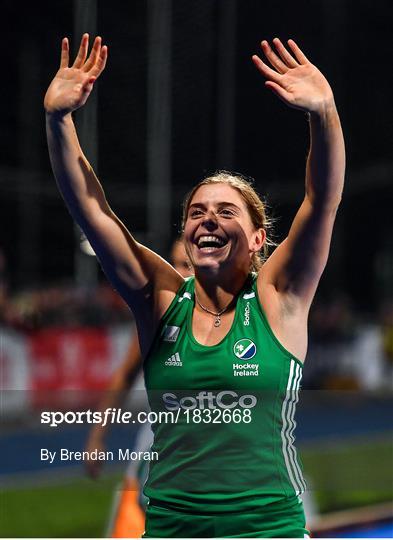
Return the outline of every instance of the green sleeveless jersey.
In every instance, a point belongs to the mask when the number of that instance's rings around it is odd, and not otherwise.
[[[304,492],[306,488],[294,444],[295,414],[302,374],[302,363],[287,351],[278,341],[271,330],[258,298],[255,275],[250,275],[238,297],[232,328],[221,342],[213,346],[204,346],[196,341],[192,332],[192,314],[194,306],[194,277],[185,281],[163,318],[156,338],[144,362],[145,380],[151,408],[160,420],[153,424],[154,438],[152,450],[158,452],[158,460],[150,462],[149,476],[144,490],[151,503],[193,513],[211,513],[252,511],[262,505],[280,501]]]

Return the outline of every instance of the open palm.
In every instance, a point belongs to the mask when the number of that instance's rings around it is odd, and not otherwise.
[[[67,114],[79,108],[85,104],[92,90],[95,81],[103,71],[105,67],[108,52],[106,46],[101,46],[101,37],[96,37],[89,56],[87,56],[89,44],[89,38],[88,34],[84,34],[82,38],[79,50],[73,65],[69,68],[69,46],[68,39],[64,38],[62,42],[61,58],[60,67],[49,87],[46,93],[44,101],[45,110],[49,113]]]
[[[277,37],[273,41],[276,51],[274,51],[267,41],[262,41],[261,46],[265,56],[272,67],[267,66],[256,54],[252,58],[257,69],[267,78],[265,85],[289,106],[309,112],[318,112],[329,102],[333,99],[333,94],[328,82],[321,72],[310,62],[293,40],[288,40],[288,44],[292,52],[292,55]]]

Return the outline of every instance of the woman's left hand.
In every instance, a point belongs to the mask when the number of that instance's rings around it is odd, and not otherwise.
[[[267,41],[262,41],[261,46],[264,54],[272,68],[267,65],[255,54],[252,59],[256,67],[266,78],[265,86],[274,92],[288,106],[311,113],[322,114],[325,109],[334,103],[333,92],[328,82],[321,72],[309,61],[293,40],[288,40],[288,45],[291,50],[291,54],[277,37],[273,41],[275,52]]]

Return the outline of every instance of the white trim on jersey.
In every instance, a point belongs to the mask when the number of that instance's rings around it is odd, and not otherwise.
[[[282,427],[281,431],[282,447],[285,462],[289,478],[296,493],[298,495],[306,491],[306,485],[301,472],[297,459],[296,449],[294,446],[294,437],[293,433],[296,426],[294,418],[297,403],[299,399],[299,391],[302,375],[300,366],[292,359],[291,361],[286,393],[281,412],[282,420]]]

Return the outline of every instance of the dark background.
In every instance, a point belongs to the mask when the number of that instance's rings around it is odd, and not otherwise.
[[[255,178],[258,191],[267,197],[276,218],[277,241],[284,237],[303,196],[304,168],[308,145],[307,123],[303,113],[288,108],[264,87],[262,78],[249,59],[258,50],[260,39],[293,37],[331,82],[341,117],[347,146],[347,183],[335,230],[329,264],[321,283],[319,295],[323,297],[344,292],[361,312],[372,313],[383,299],[391,295],[393,267],[391,214],[393,165],[392,153],[392,38],[393,6],[390,0],[333,0],[284,2],[253,0],[174,0],[172,4],[170,61],[171,81],[171,237],[179,231],[181,201],[186,192],[206,174],[217,169],[231,169]],[[61,37],[74,35],[75,3],[70,0],[44,1],[22,4],[9,0],[2,0],[2,126],[0,134],[0,212],[2,219],[1,247],[8,261],[8,276],[12,290],[73,281],[75,272],[75,236],[71,220],[57,191],[50,167],[46,148],[42,102],[46,88],[58,67]],[[148,226],[146,194],[147,170],[147,25],[149,2],[140,0],[130,2],[97,0],[97,30],[109,47],[108,64],[94,91],[98,93],[98,173],[113,208],[138,238],[145,239]],[[229,148],[224,146],[227,126],[220,111],[225,91],[225,62],[229,62],[232,75],[231,92],[233,106],[229,112],[233,133]],[[222,34],[222,21],[228,8],[234,9],[229,37]],[[162,255],[167,256],[168,242],[156,246]]]
[[[332,84],[343,126],[347,151],[347,181],[334,232],[330,257],[310,316],[310,347],[304,373],[298,437],[316,511],[307,510],[307,520],[316,537],[319,514],[357,508],[355,522],[365,516],[364,505],[384,503],[391,513],[392,485],[391,390],[393,367],[393,248],[392,244],[393,162],[392,68],[393,0],[129,0],[40,0],[28,3],[0,0],[1,12],[0,247],[0,387],[12,392],[2,392],[1,445],[5,458],[0,461],[2,536],[104,537],[112,493],[119,488],[120,475],[110,468],[101,480],[93,482],[84,479],[81,465],[47,471],[38,458],[38,449],[48,444],[83,449],[86,431],[70,429],[50,433],[37,428],[37,403],[82,403],[97,382],[88,372],[107,376],[124,357],[130,336],[130,313],[107,286],[95,287],[105,280],[93,258],[81,252],[79,236],[55,185],[46,147],[43,96],[58,67],[61,37],[68,36],[75,51],[83,31],[98,32],[109,47],[108,65],[83,110],[75,113],[84,150],[95,167],[112,207],[137,238],[166,257],[170,242],[180,230],[181,201],[189,189],[205,175],[218,169],[232,169],[254,178],[258,192],[267,198],[275,219],[276,241],[283,240],[304,194],[304,172],[309,142],[306,115],[288,108],[264,87],[263,79],[250,62],[262,39],[293,37]],[[152,165],[152,118],[159,119],[168,132],[159,141],[166,154]],[[166,29],[167,37],[152,31],[152,14],[161,12],[170,22],[155,21],[158,30]],[[166,84],[157,85],[152,99],[151,69],[153,63]],[[168,203],[158,184],[156,201],[152,185],[168,175]],[[124,447],[132,442],[132,435],[124,429]],[[110,444],[120,447],[116,433]],[[101,345],[106,340],[113,345],[107,349]]]

